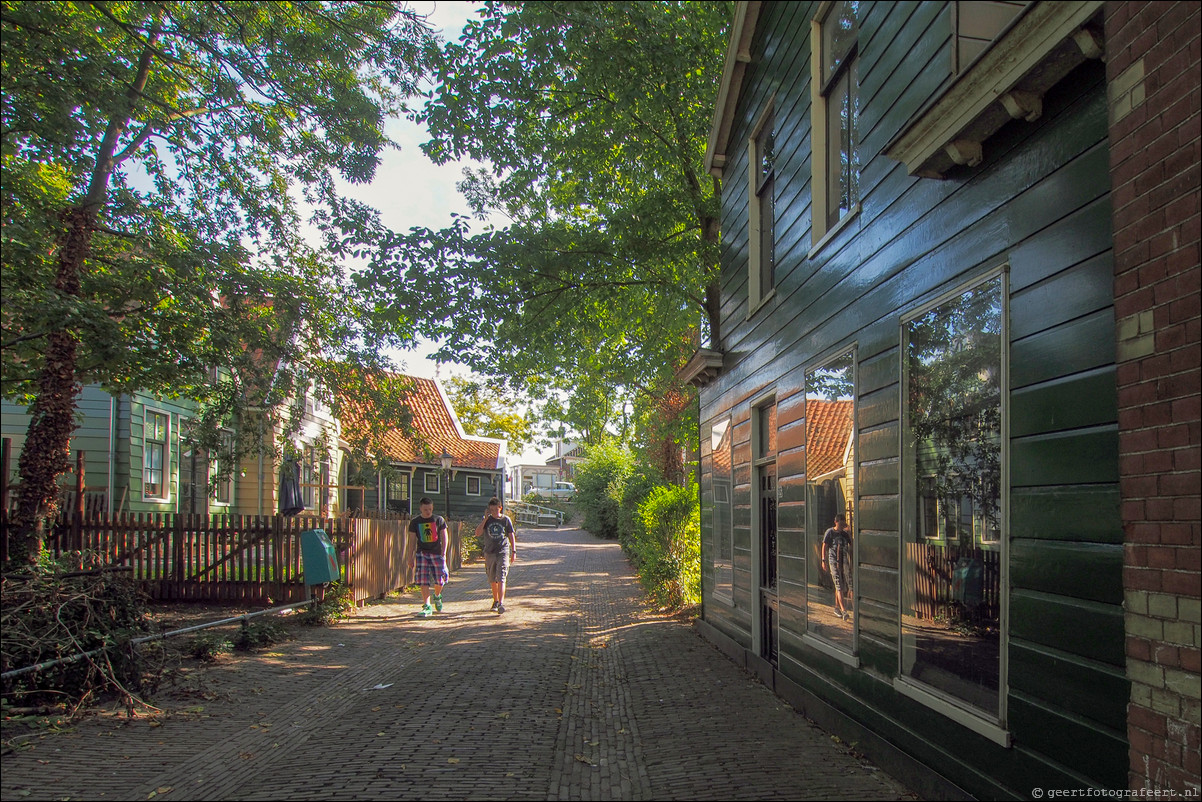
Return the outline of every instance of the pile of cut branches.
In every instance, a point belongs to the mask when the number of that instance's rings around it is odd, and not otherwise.
[[[2,696],[7,709],[37,705],[61,706],[73,714],[106,693],[116,693],[129,705],[141,690],[143,672],[131,641],[149,630],[147,601],[134,582],[117,570],[80,571],[45,561],[34,569],[4,575],[1,588],[2,668],[4,673],[46,663],[53,663],[38,670],[3,679]]]

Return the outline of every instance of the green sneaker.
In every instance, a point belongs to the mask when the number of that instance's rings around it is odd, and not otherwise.
[[[424,604],[421,610],[418,615],[421,617],[429,617],[433,615],[433,610],[430,604],[426,603],[428,604]]]
[[[441,594],[434,594],[433,599],[434,607],[437,612],[442,612],[443,608],[443,603]]]

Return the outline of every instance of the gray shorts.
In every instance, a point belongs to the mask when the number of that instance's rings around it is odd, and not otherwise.
[[[509,567],[509,555],[507,550],[497,553],[485,553],[485,565],[488,578],[490,582],[499,583],[505,583]]]

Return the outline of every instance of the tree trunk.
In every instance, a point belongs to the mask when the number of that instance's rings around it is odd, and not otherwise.
[[[38,395],[31,408],[31,421],[18,465],[21,487],[18,507],[11,526],[10,560],[36,565],[46,534],[46,525],[58,511],[57,477],[69,467],[70,439],[75,427],[75,404],[81,389],[76,372],[78,336],[68,324],[49,335],[38,385]],[[110,120],[99,146],[86,194],[78,204],[62,213],[65,229],[59,244],[55,290],[62,297],[79,298],[83,271],[88,257],[100,212],[106,201],[110,176],[115,166],[116,148],[142,98],[155,56],[155,44],[160,32],[161,7],[152,11],[150,31],[126,96],[126,108]]]
[[[36,563],[46,535],[46,524],[58,513],[58,495],[57,476],[69,468],[70,439],[75,427],[75,404],[81,388],[76,376],[77,337],[70,330],[63,329],[50,333],[38,384],[39,392],[31,408],[31,420],[18,463],[20,491],[11,529],[14,539],[10,547],[10,557],[15,562]],[[79,295],[82,270],[88,254],[96,219],[95,209],[73,208],[65,214],[66,228],[59,251],[55,290],[63,296],[74,297]]]

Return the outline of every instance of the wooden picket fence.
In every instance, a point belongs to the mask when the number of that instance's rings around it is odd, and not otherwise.
[[[125,567],[154,600],[224,602],[248,605],[286,604],[305,600],[309,595],[301,552],[301,532],[322,528],[336,548],[342,582],[352,588],[355,601],[361,603],[407,585],[412,577],[408,562],[417,544],[407,531],[408,520],[264,516],[166,514],[125,514],[117,516],[75,518],[58,526],[46,545],[54,555],[88,554],[96,564]],[[466,524],[451,522],[448,567],[456,571],[461,565],[460,536]]]

